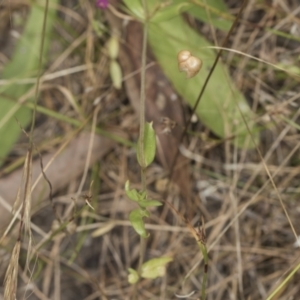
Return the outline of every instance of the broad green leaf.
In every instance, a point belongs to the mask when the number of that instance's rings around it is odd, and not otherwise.
[[[140,140],[138,141],[137,150],[137,158],[140,165],[141,166],[145,168],[146,167],[150,165],[153,161],[155,156],[156,148],[156,136],[151,121],[151,123],[145,123],[144,132],[144,142],[142,146]],[[141,155],[141,151],[143,151],[144,155],[144,161],[142,161]],[[143,149],[140,148],[142,147]]]
[[[156,206],[160,206],[163,204],[159,201],[155,200],[142,200],[138,202],[140,206],[145,208],[150,207]]]
[[[150,22],[149,33],[149,41],[156,57],[164,72],[171,82],[178,93],[193,107],[216,56],[215,50],[207,49],[210,45],[208,41],[197,33],[185,23],[180,16],[164,22],[154,23]],[[219,62],[207,86],[196,112],[200,119],[209,129],[222,138],[228,138],[234,136],[233,143],[240,147],[245,147],[245,140],[249,141],[249,135],[247,128],[239,111],[241,110],[257,143],[258,137],[257,131],[252,120],[256,117],[248,105],[245,98],[234,85],[230,78],[227,68],[220,62]],[[185,79],[185,75],[178,71],[177,58],[178,52],[185,49],[188,50],[195,56],[199,57],[202,61],[203,65],[198,75],[191,79]],[[248,147],[253,149],[254,145],[250,140]]]
[[[137,272],[138,271],[133,270],[135,269],[129,268],[128,271],[129,272],[128,277],[128,281],[130,284],[134,284],[139,280],[139,276]]]
[[[166,264],[173,260],[171,257],[161,257],[159,258],[155,258],[148,261],[143,264],[141,270],[141,277],[150,279],[154,279],[158,277],[161,277],[165,275],[166,268]]]
[[[164,6],[161,8],[156,12],[154,14],[151,19],[152,22],[157,22],[166,21],[172,18],[177,16],[181,13],[188,11],[190,9],[195,7],[195,6],[187,1],[177,0],[176,1],[170,2],[169,5]]]
[[[216,28],[227,31],[229,30],[234,17],[227,13],[227,7],[223,1],[224,0],[212,0],[208,1],[194,0],[175,0],[163,2],[159,0],[153,0],[147,1],[148,11],[152,22],[156,22],[167,21],[177,16],[181,13],[185,12],[191,14],[196,18],[202,21],[212,24]],[[141,1],[137,0],[124,0],[124,2],[128,8],[131,14],[140,20],[144,22],[144,10]]]
[[[17,119],[23,128],[27,127],[31,119],[31,110],[16,103],[33,85],[18,85],[14,82],[18,79],[37,76],[37,72],[40,53],[41,35],[43,26],[44,12],[43,8],[31,2],[31,10],[26,23],[25,28],[17,44],[16,49],[10,61],[4,68],[2,75],[2,79],[11,80],[11,83],[0,88],[0,136],[1,140],[0,155],[0,165],[17,140],[22,130],[16,120]],[[49,44],[51,32],[55,18],[55,11],[53,8],[58,0],[52,0],[48,13],[44,47],[43,60],[44,63]]]
[[[227,12],[227,7],[223,1],[224,0],[212,0],[208,1],[192,0],[181,1],[183,0],[174,0],[166,5],[162,6],[153,16],[151,19],[151,22],[159,22],[171,20],[173,18],[184,12],[188,13],[200,20],[212,24],[216,28],[223,30],[228,31],[234,18],[229,14]],[[160,1],[156,1],[156,5],[159,5]],[[151,3],[155,1],[152,0]]]
[[[138,234],[144,238],[146,238],[150,235],[146,233],[145,226],[143,219],[144,217],[148,217],[150,216],[149,212],[143,209],[136,209],[130,212],[129,219],[133,227]]]
[[[137,18],[141,20],[144,20],[144,15],[145,17],[143,6],[140,0],[123,0],[123,1],[127,7],[130,11],[131,14]]]
[[[228,9],[226,5],[223,0],[210,0],[208,1],[194,0],[189,1],[194,4],[192,8],[187,11],[190,14],[196,18],[202,21],[212,25],[216,28],[220,29],[224,31],[229,31],[229,30],[234,19],[234,17],[227,13]],[[181,2],[180,0],[176,0],[177,1]]]

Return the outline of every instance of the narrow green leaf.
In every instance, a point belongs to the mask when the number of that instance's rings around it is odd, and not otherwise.
[[[146,200],[147,196],[147,192],[146,191],[142,191],[141,193],[140,191],[140,196],[141,196],[140,200]]]
[[[138,234],[144,238],[146,238],[150,235],[146,233],[145,226],[143,219],[145,217],[149,217],[149,212],[145,210],[141,209],[136,209],[130,212],[129,219],[133,227]]]
[[[107,46],[109,57],[113,60],[117,59],[119,51],[119,42],[117,37],[115,36],[111,36],[111,37],[108,41]]]
[[[153,161],[155,156],[156,150],[156,136],[151,121],[151,123],[145,123],[144,136],[144,141],[143,150],[142,150],[141,149],[141,145],[140,140],[138,141],[137,152],[137,158],[140,165],[141,166],[145,168],[146,167],[150,165]],[[141,161],[141,157],[140,156],[141,150],[144,154],[144,162]]]
[[[21,37],[18,42],[14,53],[9,63],[4,68],[2,75],[2,79],[11,79],[11,84],[0,87],[0,135],[1,139],[0,156],[0,165],[18,138],[21,132],[20,127],[15,118],[19,121],[22,127],[26,128],[31,119],[31,110],[17,103],[20,97],[24,95],[33,85],[17,85],[13,83],[17,79],[31,77],[37,75],[37,71],[40,53],[41,33],[43,27],[44,13],[44,9],[37,5],[31,2],[31,10]],[[44,45],[43,62],[45,63],[46,54],[49,48],[50,36],[56,13],[53,8],[58,1],[53,0],[48,11],[47,25],[45,33],[45,41]]]
[[[116,60],[111,60],[110,63],[110,76],[112,80],[114,88],[119,89],[121,89],[122,85],[122,72],[121,68],[119,64]]]
[[[140,209],[140,214],[143,218],[146,217],[150,217],[150,213],[145,209]]]
[[[125,190],[126,194],[128,197],[130,199],[137,202],[139,201],[141,196],[140,196],[138,191],[135,189],[130,189],[130,183],[128,179],[125,184]]]
[[[155,23],[151,22],[149,28],[149,42],[156,57],[164,72],[172,83],[178,93],[193,107],[216,56],[214,50],[207,48],[212,45],[187,25],[181,17],[176,17],[165,22]],[[209,129],[222,138],[236,137],[233,140],[234,144],[240,147],[245,147],[245,140],[249,141],[249,133],[239,110],[241,110],[256,142],[258,141],[258,132],[254,125],[255,114],[251,110],[245,98],[234,85],[230,78],[227,68],[220,62],[216,68],[207,86],[196,112],[200,119]],[[195,56],[202,60],[202,68],[197,76],[191,79],[185,79],[183,74],[178,71],[177,58],[178,52],[185,49],[188,50]],[[247,148],[253,148],[254,144],[250,141]]]
[[[159,258],[155,258],[148,261],[143,264],[141,270],[141,277],[150,279],[154,279],[158,277],[161,277],[165,275],[166,267],[167,263],[168,263],[173,260],[171,257],[161,257]]]
[[[298,58],[298,62],[292,62],[288,63],[284,61],[285,62],[281,62],[273,65],[275,66],[275,67],[285,71],[286,72],[291,73],[295,75],[300,76],[299,60]]]

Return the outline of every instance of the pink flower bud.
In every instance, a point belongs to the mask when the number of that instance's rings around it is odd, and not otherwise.
[[[109,3],[108,4],[108,0],[96,0],[96,6],[100,8],[101,9],[105,9],[107,8]]]

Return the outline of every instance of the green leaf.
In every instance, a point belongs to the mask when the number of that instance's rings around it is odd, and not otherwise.
[[[134,284],[139,280],[139,276],[137,272],[138,271],[133,270],[135,269],[129,268],[128,271],[129,272],[128,277],[128,281],[130,284]]]
[[[141,193],[140,191],[140,200],[145,200],[147,197],[147,192],[146,191],[142,191]]]
[[[12,80],[10,84],[0,87],[0,135],[1,139],[0,156],[0,165],[17,140],[22,130],[16,120],[20,121],[21,126],[26,128],[31,120],[31,110],[16,103],[33,85],[18,85],[14,82],[18,79],[37,76],[39,58],[40,54],[41,32],[43,27],[44,13],[44,9],[37,5],[31,2],[31,10],[21,37],[18,42],[14,53],[9,63],[4,68],[2,75],[2,79]],[[58,1],[52,0],[48,13],[44,47],[43,60],[45,64],[46,53],[49,47],[50,35],[56,15],[53,8]]]
[[[276,68],[278,68],[285,71],[286,72],[292,73],[296,75],[300,76],[299,60],[298,59],[298,63],[290,63],[282,62],[275,64],[274,64]]]
[[[130,212],[129,219],[133,227],[138,234],[144,238],[146,238],[150,235],[146,233],[145,226],[143,219],[145,217],[149,217],[150,215],[148,211],[143,209],[136,209]]]
[[[148,261],[143,264],[141,270],[141,277],[150,279],[154,279],[158,277],[161,277],[165,275],[166,268],[166,264],[173,260],[171,257],[161,257],[159,258],[155,258]]]
[[[140,140],[138,141],[137,150],[137,158],[139,163],[141,167],[146,167],[152,163],[154,159],[156,150],[156,136],[151,121],[151,123],[145,123],[144,134],[144,142],[143,149],[141,149],[142,146]],[[144,155],[144,162],[141,161],[141,151],[143,151]]]
[[[159,22],[166,21],[174,17],[179,15],[179,14],[187,11],[190,9],[195,7],[196,6],[186,1],[178,0],[175,1],[171,2],[171,4],[165,6],[160,9],[156,12],[155,13],[151,19],[151,22]]]
[[[142,200],[138,202],[140,206],[145,208],[150,207],[156,206],[160,206],[163,204],[159,201],[155,200]]]
[[[151,18],[151,22],[158,22],[167,21],[177,16],[181,13],[185,12],[190,14],[196,18],[207,23],[212,24],[216,28],[227,31],[229,30],[234,19],[227,11],[228,11],[227,7],[223,0],[212,0],[205,2],[198,0],[188,1],[178,0],[166,1],[165,3],[158,0],[151,0],[147,1],[148,11]],[[144,12],[142,2],[138,0],[124,0],[124,2],[128,8],[130,13],[135,17],[144,23]]]
[[[145,209],[141,209],[143,208],[139,209],[140,213],[140,215],[143,217],[141,218],[146,217],[150,217],[150,213]]]
[[[147,195],[146,191],[140,192],[139,192],[135,189],[130,189],[130,183],[128,179],[125,184],[125,191],[128,198],[139,203],[140,205],[140,202],[146,201]]]
[[[193,107],[210,69],[216,56],[215,50],[209,49],[210,43],[187,25],[181,17],[176,17],[164,22],[156,23],[150,22],[149,31],[149,41],[153,52],[166,75],[172,83],[177,92]],[[237,106],[238,105],[243,114],[254,137],[255,142],[258,142],[258,131],[254,124],[255,115],[251,110],[245,98],[234,85],[230,78],[227,68],[220,62],[219,62],[207,86],[196,112],[203,123],[213,132],[221,138],[229,138],[234,136],[233,143],[240,147],[245,147],[245,140],[249,141],[249,134],[246,126]],[[191,79],[184,79],[185,75],[179,72],[176,58],[179,51],[188,49],[195,56],[201,58],[203,65],[198,75]],[[247,148],[253,148],[254,144],[250,141]]]
[[[216,28],[227,31],[230,29],[234,17],[227,13],[227,7],[222,0],[212,0],[205,2],[195,0],[191,1],[174,0],[168,4],[170,5],[165,5],[161,6],[155,14],[151,17],[151,22],[158,22],[167,21],[177,16],[181,13],[185,12],[190,14],[196,18],[207,23],[212,24]],[[156,6],[160,7],[159,6],[160,1],[155,1],[153,0],[149,3],[156,2]]]
[[[143,6],[140,0],[123,0],[123,1],[127,7],[130,11],[131,14],[137,18],[141,20],[144,20],[144,15],[145,17]]]
[[[202,21],[212,25],[216,28],[220,29],[224,31],[229,31],[233,21],[234,21],[234,17],[227,13],[228,9],[226,5],[223,0],[215,0],[205,1],[195,0],[192,2],[196,4],[192,8],[186,11],[196,18]],[[177,0],[175,1],[181,1]]]
[[[112,36],[108,41],[107,46],[108,52],[110,59],[114,60],[117,59],[119,51],[119,42],[117,37],[116,36]]]
[[[110,63],[110,76],[112,80],[114,88],[119,89],[121,89],[122,85],[122,72],[121,68],[119,64],[116,60],[111,60]]]
[[[137,202],[140,201],[140,197],[141,197],[139,193],[136,189],[130,189],[130,183],[128,179],[125,184],[125,190],[126,194],[128,197],[130,199]]]

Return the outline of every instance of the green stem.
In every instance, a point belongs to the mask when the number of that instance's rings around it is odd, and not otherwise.
[[[142,266],[144,259],[144,252],[146,244],[145,241],[146,241],[145,238],[144,238],[140,236],[140,249],[139,264],[138,272],[139,276],[141,276],[141,272]]]
[[[146,191],[146,168],[143,168],[142,166],[141,171],[141,176],[142,190],[143,192]]]
[[[270,300],[274,298],[283,288],[290,280],[291,282],[292,277],[300,270],[300,262],[290,273],[276,288],[268,297],[266,300]]]
[[[141,278],[142,265],[143,265],[146,242],[145,238],[144,238],[140,236],[140,241],[139,258],[138,271],[137,269],[139,278]],[[137,295],[137,286],[138,282],[134,284],[133,292],[133,296],[132,299],[137,300],[138,300]]]
[[[208,262],[208,257],[206,245],[199,241],[198,244],[202,253],[204,261],[204,271],[202,283],[201,290],[201,300],[205,300],[206,298],[206,290],[207,280]]]

